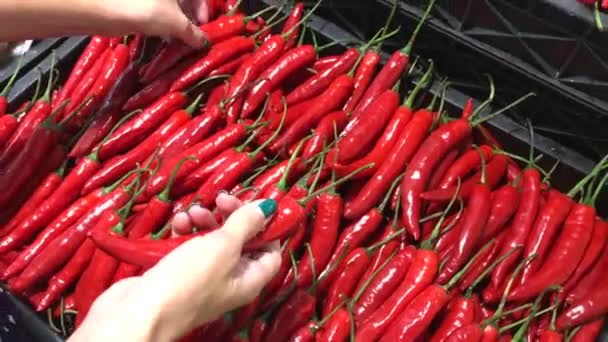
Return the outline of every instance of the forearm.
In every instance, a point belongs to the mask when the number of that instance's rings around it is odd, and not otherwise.
[[[69,0],[0,0],[0,41],[16,41],[26,39],[44,38],[72,34],[83,34],[102,33],[96,28],[103,27],[110,19],[104,6],[105,1]]]

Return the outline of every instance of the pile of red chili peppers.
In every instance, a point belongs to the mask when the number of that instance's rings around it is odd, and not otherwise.
[[[506,153],[482,123],[494,114],[481,114],[495,95],[492,85],[489,100],[475,107],[471,99],[460,113],[445,114],[441,93],[430,97],[426,91],[434,76],[433,65],[410,56],[417,35],[432,7],[433,1],[406,46],[381,63],[381,42],[398,32],[382,28],[371,41],[331,56],[304,30],[308,13],[300,2],[282,19],[280,10],[270,8],[247,17],[235,1],[213,1],[214,20],[200,26],[208,43],[198,52],[176,41],[162,44],[149,36],[92,37],[64,83],[56,90],[52,71],[43,94],[7,113],[6,90],[0,94],[0,276],[9,288],[39,311],[48,310],[50,322],[75,312],[78,327],[97,296],[118,280],[139,275],[180,244],[207,231],[176,238],[169,235],[172,216],[196,203],[213,209],[216,193],[225,189],[245,201],[273,197],[279,208],[267,228],[246,245],[247,252],[279,239],[283,244],[282,268],[255,301],[193,331],[181,341],[593,341],[601,329],[608,307],[608,223],[597,215],[594,205],[608,178],[605,159],[566,195],[549,184],[551,174],[537,166],[533,149],[527,159]],[[424,69],[420,80],[410,87],[411,70]]]

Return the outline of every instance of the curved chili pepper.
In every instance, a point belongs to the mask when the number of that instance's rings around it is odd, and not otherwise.
[[[326,323],[322,330],[317,334],[316,341],[323,342],[336,342],[345,341],[351,333],[351,316],[346,309],[340,308],[333,315]]]
[[[134,118],[114,132],[110,138],[106,141],[99,152],[99,156],[101,160],[105,160],[132,147],[145,138],[145,135],[167,119],[172,113],[186,104],[186,96],[182,93],[176,92],[172,92],[161,98],[144,110]]]
[[[484,333],[481,329],[478,324],[469,324],[459,328],[447,337],[444,341],[449,342],[460,342],[464,341],[473,342],[478,342],[485,341],[484,337]]]
[[[574,273],[563,286],[562,292],[567,293],[572,289],[578,285],[580,280],[594,267],[594,264],[599,263],[599,259],[605,247],[608,236],[608,224],[602,220],[596,219],[593,229],[593,233],[588,246],[587,247],[583,258],[577,267]]]
[[[509,236],[503,244],[500,255],[515,247],[520,245],[524,245],[537,214],[539,204],[540,192],[540,174],[535,168],[528,168],[523,172],[521,181],[522,191],[520,205],[517,211],[514,215],[510,230]],[[521,252],[517,252],[503,261],[492,273],[492,284],[494,288],[499,288],[514,262],[518,259]]]
[[[109,45],[109,40],[107,37],[97,36],[93,36],[72,69],[59,94],[55,103],[59,104],[62,103],[72,95],[72,93],[82,78],[100,57]]]
[[[520,201],[520,193],[518,189],[511,185],[507,184],[492,192],[491,197],[491,208],[490,215],[483,233],[482,241],[485,243],[495,236],[507,223],[519,207]]]
[[[540,208],[534,224],[529,234],[526,239],[526,246],[524,250],[524,258],[534,254],[536,256],[524,269],[520,280],[520,284],[526,284],[530,277],[535,277],[534,274],[538,272],[540,267],[544,262],[547,255],[554,247],[551,246],[558,231],[567,217],[575,203],[567,196],[558,191],[551,189],[548,194],[546,202]]]
[[[460,156],[460,150],[454,149],[449,151],[434,171],[432,177],[430,178],[428,188],[430,189],[434,189],[438,188],[442,179],[446,174],[448,170]],[[436,204],[430,205],[432,206],[427,207],[426,212],[429,213],[433,212],[436,207]],[[424,231],[424,225],[423,227],[423,233]]]
[[[379,307],[380,307],[399,285],[404,278],[413,259],[416,251],[414,247],[410,245],[396,254],[393,258],[375,277],[369,284],[367,288],[361,295],[355,304],[353,313],[357,322],[363,322]]]
[[[581,327],[571,339],[572,342],[578,342],[595,341],[602,330],[603,324],[605,320],[604,317],[596,320],[592,321],[581,326]]]
[[[228,39],[215,45],[209,50],[208,54],[186,69],[173,83],[169,90],[173,92],[182,90],[194,84],[208,75],[214,69],[233,58],[243,53],[248,52],[254,48],[255,43],[252,38],[241,36],[237,36]]]
[[[158,147],[162,143],[170,136],[176,132],[191,120],[193,112],[198,104],[196,99],[186,110],[177,110],[153,132],[144,140],[124,154],[112,157],[104,163],[102,168],[88,178],[82,189],[82,194],[86,194],[94,189],[106,185],[115,181],[137,165],[137,163],[142,162],[151,155]]]
[[[290,75],[312,63],[316,57],[316,53],[314,47],[310,45],[304,45],[293,48],[285,53],[272,65],[258,76],[259,81],[250,89],[243,103],[243,108],[241,114],[241,118],[248,118],[258,107],[263,102],[266,95],[274,90],[283,81]]]
[[[330,55],[328,56],[320,57],[316,60],[312,66],[312,69],[316,71],[317,73],[325,70],[332,66],[335,63],[340,59],[342,55]]]
[[[504,177],[506,168],[508,164],[507,156],[497,155],[487,164],[487,185],[492,189],[498,185]],[[430,201],[448,201],[454,194],[456,187],[452,186],[447,188],[428,191],[420,194],[420,198]],[[468,199],[474,186],[481,180],[481,171],[479,171],[465,181],[463,182],[459,196],[464,199]]]
[[[300,326],[308,322],[308,321],[314,312],[317,301],[317,298],[306,290],[297,289],[279,309],[276,314],[271,325],[270,325],[266,334],[265,333],[264,341],[286,341],[295,331]]]
[[[441,320],[441,324],[433,334],[429,342],[439,342],[450,341],[454,338],[458,341],[476,341],[473,339],[462,339],[463,332],[455,333],[464,327],[476,322],[476,309],[479,304],[479,300],[477,296],[469,298],[463,296],[459,296],[451,300],[451,305],[445,317]],[[478,325],[476,324],[480,335],[478,340],[480,340],[482,332]],[[463,336],[471,336],[466,334]]]
[[[142,82],[146,84],[154,80],[160,75],[174,66],[180,60],[194,51],[191,47],[178,40],[174,40],[159,51],[152,60],[148,63],[142,76]],[[204,34],[207,41],[207,45],[214,44],[244,32],[245,26],[248,19],[241,14],[230,16],[222,16],[215,20],[209,22],[200,26],[201,30]]]
[[[214,173],[218,170],[223,169],[227,162],[234,159],[238,153],[235,149],[229,148],[212,159],[202,165],[188,175],[178,184],[174,188],[172,194],[186,194],[196,190]]]
[[[12,114],[6,114],[1,116],[0,117],[0,150],[3,150],[5,143],[9,140],[19,124],[18,117]]]
[[[14,275],[22,271],[38,253],[42,250],[61,233],[79,220],[82,216],[106,194],[101,188],[97,191],[93,192],[86,196],[81,198],[76,201],[55,218],[42,232],[38,234],[35,240],[20,253],[16,260],[12,262],[2,275],[2,279],[5,280]]]
[[[379,53],[373,50],[368,50],[362,58],[354,76],[354,81],[353,92],[343,109],[345,112],[350,113],[356,108],[372,80],[376,69],[381,59]]]
[[[300,25],[296,25],[302,20],[302,15],[304,11],[304,4],[301,2],[297,2],[294,6],[287,19],[281,31],[282,34],[286,34],[289,33],[285,41],[285,45],[284,49],[290,49],[296,44],[297,38],[300,34]]]
[[[199,57],[194,56],[186,59],[171,69],[166,71],[152,82],[148,84],[136,93],[130,97],[122,107],[122,110],[128,112],[141,108],[150,104],[163,95],[168,93],[171,85],[183,72],[187,68],[195,62]]]
[[[377,202],[386,192],[390,186],[390,183],[402,172],[406,165],[418,149],[423,140],[427,135],[433,121],[433,114],[427,110],[422,109],[416,112],[400,134],[393,148],[382,164],[376,171],[373,176],[365,185],[354,200],[347,202],[345,208],[345,214],[349,217],[359,217],[372,208]]]
[[[572,304],[558,316],[556,323],[556,328],[560,331],[593,321],[603,317],[608,311],[608,292],[606,289],[606,282],[597,283],[594,289],[585,296]]]
[[[592,236],[591,228],[595,221],[595,210],[591,207],[585,204],[576,204],[568,215],[564,224],[562,231],[553,246],[542,267],[535,271],[526,282],[513,290],[509,295],[509,300],[523,300],[528,299],[536,295],[549,286],[555,284],[561,284],[566,281],[571,274],[575,271],[577,266],[582,259],[586,248]]]
[[[289,126],[285,132],[274,142],[269,146],[269,150],[275,153],[288,148],[304,137],[308,131],[316,126],[323,116],[339,108],[349,96],[352,90],[352,78],[347,75],[342,75],[334,80],[321,95],[318,96],[305,113]]]
[[[80,218],[78,222],[71,227],[60,234],[34,257],[25,269],[13,286],[14,291],[20,292],[28,288],[47,277],[54,272],[66,262],[86,239],[88,230],[89,232],[97,222],[104,211],[114,209],[120,207],[126,203],[130,197],[130,186],[124,188],[118,188],[103,198],[85,214]]]
[[[479,168],[481,164],[481,158],[480,153],[475,148],[465,153],[453,163],[442,178],[437,188],[442,188],[444,189],[454,185],[458,178],[464,179],[467,174],[472,171]],[[490,162],[493,156],[493,151],[491,147],[487,145],[483,145],[479,147],[485,161]]]
[[[302,154],[303,160],[308,160],[312,158],[323,150],[323,147],[333,140],[334,134],[334,126],[339,133],[347,123],[348,117],[345,111],[337,111],[325,115],[318,123],[311,138],[307,141]],[[362,165],[368,164],[366,163]]]
[[[315,340],[316,327],[316,323],[310,322],[297,329],[287,341],[292,342],[314,342]]]

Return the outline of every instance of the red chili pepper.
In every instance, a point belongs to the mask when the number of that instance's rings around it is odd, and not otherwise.
[[[505,232],[503,231],[483,254],[481,254],[471,267],[468,272],[464,275],[459,285],[460,290],[464,291],[470,287],[488,268],[488,267],[494,263],[497,258],[501,245],[504,240],[506,236]]]
[[[115,55],[113,49],[108,47],[99,57],[88,71],[82,78],[74,89],[69,97],[70,103],[66,108],[66,111],[75,108],[85,100],[91,89],[100,75],[105,69],[104,67],[108,65],[108,61]]]
[[[344,53],[339,60],[327,69],[313,76],[299,85],[287,95],[286,99],[289,106],[311,98],[322,93],[331,83],[334,80],[341,75],[346,73],[354,66],[358,59],[360,53],[358,49],[354,48],[349,48]]]
[[[482,241],[485,243],[498,234],[507,223],[520,206],[520,193],[518,189],[511,185],[507,184],[491,193],[491,208],[490,215],[483,233]]]
[[[281,305],[274,318],[272,323],[264,337],[264,341],[286,341],[295,331],[300,326],[308,322],[315,310],[317,299],[314,295],[305,290],[297,289],[296,290],[283,305]]]
[[[252,38],[241,36],[237,36],[228,39],[212,47],[206,56],[200,59],[194,64],[184,71],[180,77],[171,85],[170,91],[178,91],[186,88],[194,84],[198,81],[204,78],[214,69],[240,54],[248,52],[254,48],[255,42]]]
[[[60,234],[33,258],[13,286],[14,291],[18,293],[30,287],[49,276],[63,265],[75,252],[86,238],[88,231],[92,229],[97,222],[104,211],[120,207],[126,203],[130,197],[130,185],[125,188],[119,188],[113,191],[102,199],[84,215],[80,218],[78,222],[71,227]]]
[[[123,111],[129,112],[139,108],[149,105],[163,95],[168,93],[171,85],[183,72],[187,68],[195,62],[199,58],[196,56],[188,58],[171,69],[166,71],[152,82],[148,84],[136,93],[137,94],[132,95],[122,107]]]
[[[392,260],[376,275],[359,298],[355,304],[353,313],[357,322],[364,322],[379,307],[384,303],[398,287],[405,277],[407,272],[416,252],[416,248],[410,245],[396,254]]]
[[[384,91],[391,89],[404,72],[408,66],[412,47],[418,33],[433,7],[434,1],[430,1],[425,13],[411,35],[410,39],[405,47],[393,53],[378,73],[365,92],[361,97],[361,100],[352,113],[353,121],[364,113],[371,105],[374,100]]]
[[[505,174],[506,167],[508,163],[507,157],[500,155],[496,155],[487,165],[487,185],[492,189],[496,187],[502,180]],[[443,189],[439,189],[423,192],[420,196],[423,200],[434,201],[448,201],[453,195],[456,187],[454,186]],[[481,171],[479,171],[463,182],[459,196],[464,199],[468,199],[474,186],[478,183],[481,177]]]
[[[174,187],[172,194],[186,194],[194,191],[200,187],[210,176],[218,170],[223,169],[227,162],[234,159],[238,153],[234,148],[229,148],[204,164],[186,176],[186,178]]]
[[[381,59],[379,53],[373,50],[368,50],[363,57],[354,75],[354,80],[353,93],[345,105],[343,110],[348,113],[352,112],[359,104],[373,78],[376,69]]]
[[[599,263],[599,259],[605,247],[608,236],[608,224],[602,220],[596,219],[593,229],[593,234],[584,254],[584,257],[578,265],[574,273],[563,286],[562,292],[567,293],[572,289],[578,285],[580,280],[594,267],[594,264]]]
[[[440,182],[437,188],[442,188],[444,189],[454,185],[459,177],[462,179],[472,171],[478,169],[481,164],[481,156],[477,149],[472,149],[465,153],[451,165]],[[483,145],[479,147],[485,161],[488,162],[493,158],[493,151],[491,147],[487,145]]]
[[[294,234],[289,238],[286,245],[283,249],[282,253],[280,269],[270,282],[265,286],[264,292],[267,296],[271,296],[275,294],[278,289],[283,285],[292,265],[290,262],[290,253],[295,254],[304,241],[306,231],[304,222],[301,222],[299,227],[294,230]],[[290,284],[292,282],[286,281]]]
[[[7,113],[8,105],[7,96],[19,72],[21,65],[21,60],[19,60],[14,72],[13,73],[9,79],[6,84],[0,92],[0,116],[2,116]],[[2,140],[0,140],[1,144]]]
[[[315,322],[310,322],[297,329],[295,332],[287,341],[292,342],[315,342],[315,337],[317,326]]]
[[[351,333],[351,316],[346,309],[341,308],[336,311],[333,315],[327,322],[323,329],[317,334],[316,341],[321,342],[339,342],[347,340]]]
[[[524,269],[520,280],[520,284],[524,284],[539,271],[540,267],[544,262],[547,255],[554,247],[551,247],[554,242],[555,237],[574,205],[573,201],[567,196],[558,191],[551,189],[548,194],[546,202],[540,208],[534,224],[529,234],[526,239],[526,246],[524,250],[524,258],[533,255],[537,255]]]
[[[572,342],[578,342],[595,341],[602,330],[603,324],[605,320],[604,317],[596,320],[592,321],[581,326],[581,327],[571,339]]]
[[[325,115],[319,122],[314,131],[314,135],[307,141],[301,156],[304,160],[308,160],[312,158],[323,150],[324,145],[332,141],[334,136],[334,126],[338,133],[343,129],[347,122],[348,118],[347,114],[343,111],[337,111]]]
[[[158,148],[160,144],[165,142],[168,137],[175,133],[192,119],[192,114],[198,103],[198,98],[186,110],[177,110],[153,132],[144,140],[136,146],[124,154],[115,156],[104,163],[102,168],[93,175],[89,177],[82,189],[82,194],[86,194],[100,186],[104,186],[115,181],[137,165],[137,163],[142,162],[151,155]]]
[[[290,125],[284,133],[269,147],[270,151],[277,152],[288,148],[304,137],[309,130],[314,128],[323,117],[328,113],[339,108],[349,96],[352,90],[352,78],[347,75],[342,75],[334,80],[328,87],[310,106],[307,112]]]
[[[142,82],[146,84],[154,80],[160,75],[174,66],[180,60],[194,51],[191,47],[178,40],[174,40],[159,51],[151,61],[147,65],[144,73],[142,77]],[[240,34],[244,32],[245,26],[249,19],[240,14],[230,16],[222,16],[215,20],[209,22],[200,26],[207,40],[207,44],[214,44],[229,38]]]
[[[99,156],[101,160],[105,160],[134,146],[145,138],[148,133],[164,121],[175,111],[179,108],[183,107],[186,101],[185,95],[178,92],[172,92],[161,98],[148,107],[134,118],[114,132],[110,138],[106,141],[99,152]]]
[[[236,71],[240,68],[243,63],[251,58],[253,54],[251,53],[245,53],[222,65],[218,67],[209,73],[209,77],[223,75],[234,75]]]
[[[250,89],[243,103],[243,107],[241,117],[246,118],[252,114],[264,100],[267,94],[271,92],[279,86],[286,78],[310,64],[316,59],[316,53],[314,47],[310,45],[304,45],[293,48],[285,53],[271,66],[262,73],[258,78],[259,81]]]
[[[555,284],[561,284],[566,281],[571,274],[575,271],[577,266],[582,259],[586,248],[592,236],[591,228],[595,221],[595,211],[592,207],[585,204],[576,204],[568,215],[564,224],[562,231],[553,246],[545,261],[543,259],[543,265],[536,270],[525,283],[514,289],[509,295],[509,300],[523,300],[528,299],[536,295],[549,286]]]
[[[572,304],[558,316],[556,323],[556,328],[560,331],[574,327],[602,318],[608,311],[608,294],[605,281],[597,284],[594,288],[582,298]]]
[[[72,93],[86,73],[90,70],[107,48],[109,45],[109,37],[93,36],[85,49],[72,69],[59,94],[55,103],[59,104],[64,102],[67,99],[71,97]]]
[[[342,56],[343,55],[328,55],[330,56],[321,57],[317,59],[314,63],[312,67],[317,73],[325,70],[329,68],[339,60]]]
[[[479,304],[479,300],[477,296],[474,296],[470,298],[459,296],[453,299],[445,317],[441,320],[441,324],[433,334],[429,342],[439,342],[450,341],[455,337],[454,333],[464,327],[476,323],[476,310]],[[475,340],[462,339],[460,334],[457,339],[457,341],[473,341]],[[479,333],[483,332],[478,328]],[[463,332],[457,333],[462,334]]]
[[[16,114],[6,114],[1,116],[0,117],[0,151],[4,149],[5,143],[9,140],[19,124],[18,118]]]
[[[287,38],[285,40],[285,45],[284,49],[289,49],[296,45],[297,38],[300,34],[300,25],[298,25],[301,21],[304,10],[304,4],[301,2],[297,2],[294,6],[287,19],[282,29],[282,34],[286,34],[289,33]]]
[[[459,157],[460,153],[460,149],[454,149],[449,151],[434,171],[431,178],[430,177],[428,188],[433,189],[439,188],[440,183],[442,179],[446,174],[448,170],[454,163]],[[431,213],[435,207],[439,207],[435,204],[428,206],[425,212]],[[424,232],[424,226],[423,229]]]
[[[82,215],[89,211],[91,207],[97,203],[105,194],[104,189],[99,190],[79,199],[57,216],[55,220],[46,227],[45,230],[38,234],[35,240],[20,253],[16,260],[12,262],[2,275],[2,279],[5,280],[22,271],[38,253],[42,250],[61,233],[79,220]]]

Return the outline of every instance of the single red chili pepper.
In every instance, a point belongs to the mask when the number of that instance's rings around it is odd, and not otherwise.
[[[285,118],[284,126],[288,127],[305,114],[314,102],[315,104],[316,98],[295,105],[288,108]],[[260,133],[256,139],[256,143],[261,144],[267,140],[272,133],[277,128],[280,121],[282,110],[276,113],[274,109],[270,109],[268,112],[268,121],[271,121],[266,128]],[[268,102],[268,108],[272,104],[273,98],[271,97]]]
[[[56,317],[60,317],[62,313],[63,313],[68,310],[71,310],[76,311],[77,309],[75,306],[74,297],[73,293],[62,298],[62,301],[59,306],[54,309],[52,314]]]
[[[357,106],[362,98],[373,78],[376,69],[381,59],[379,53],[373,49],[369,49],[364,55],[354,75],[354,80],[353,93],[345,105],[343,110],[348,113],[352,112]]]
[[[141,108],[150,104],[162,96],[168,93],[171,85],[184,71],[198,59],[198,56],[194,56],[184,60],[174,67],[166,71],[152,82],[148,84],[128,99],[126,103],[122,106],[122,110],[128,112]]]
[[[282,29],[282,34],[286,34],[289,33],[285,41],[285,50],[292,48],[296,44],[297,38],[300,34],[300,24],[304,10],[304,4],[298,1],[294,6],[287,19]]]
[[[137,60],[141,55],[142,50],[144,47],[144,42],[145,38],[142,34],[138,33],[134,34],[131,40],[128,45],[129,49],[129,52],[130,60],[133,61]]]
[[[397,253],[393,258],[373,279],[358,299],[355,304],[353,313],[357,322],[364,322],[388,298],[404,279],[416,251],[414,246],[410,245]]]
[[[339,308],[327,322],[323,329],[317,334],[316,341],[323,342],[337,342],[344,341],[351,335],[352,318],[348,311],[343,308]]]
[[[408,42],[404,48],[393,53],[378,73],[365,92],[362,96],[358,104],[355,108],[352,114],[353,120],[357,118],[369,108],[374,100],[384,91],[391,89],[407,68],[410,58],[410,54],[415,40],[422,26],[426,20],[434,4],[434,0],[431,0],[428,5],[426,11],[414,30]]]
[[[548,326],[541,331],[543,332],[539,334],[538,341],[541,342],[559,342],[563,341],[564,337],[561,333],[556,330],[555,323],[557,314],[557,310],[559,307],[559,302],[557,302],[554,309],[552,311],[550,322]]]
[[[608,236],[608,224],[602,220],[596,219],[593,229],[593,234],[584,254],[584,257],[578,265],[574,273],[563,286],[562,292],[567,293],[572,289],[578,285],[580,280],[591,270],[599,259],[605,247]]]
[[[487,185],[492,189],[496,187],[502,180],[505,174],[506,167],[508,163],[507,157],[500,155],[496,155],[487,165]],[[448,201],[454,193],[456,187],[452,186],[444,189],[438,189],[425,192],[419,195],[423,200],[434,201],[432,202],[441,201]],[[464,181],[461,188],[460,197],[464,199],[468,199],[474,186],[478,183],[481,177],[481,172],[479,171],[468,179]]]
[[[463,296],[459,296],[452,299],[446,315],[441,321],[441,323],[437,330],[432,334],[431,342],[439,342],[450,341],[453,333],[463,327],[476,322],[476,309],[479,304],[479,299],[475,294],[473,297],[469,298]],[[465,339],[462,341],[469,341]]]
[[[314,312],[317,301],[317,298],[312,294],[305,290],[297,289],[279,309],[276,314],[271,325],[270,325],[266,334],[265,333],[264,341],[286,341],[295,331],[300,326],[307,322]]]
[[[7,96],[14,82],[15,81],[20,69],[22,60],[20,58],[18,62],[18,63],[13,73],[3,88],[0,92],[0,116],[1,116],[7,113],[8,105]]]
[[[242,36],[235,36],[217,44],[212,47],[206,56],[200,59],[183,72],[172,84],[170,90],[172,92],[184,89],[194,84],[199,80],[204,78],[214,69],[233,58],[243,53],[248,52],[254,48],[255,44],[254,40],[250,38]]]
[[[432,321],[450,299],[449,290],[453,288],[478,256],[479,251],[465,266],[448,281],[446,285],[441,286],[437,284],[433,284],[429,286],[412,299],[411,301],[399,315],[390,325],[380,341],[413,341],[423,333],[430,325]],[[482,251],[490,246],[486,244],[482,249]]]
[[[114,49],[103,65],[100,73],[84,98],[92,98],[92,100],[85,103],[83,107],[70,122],[70,127],[77,128],[85,122],[93,111],[99,107],[103,100],[117,82],[119,78],[129,63],[129,50],[127,46],[123,44],[119,44]],[[72,112],[76,107],[81,105],[81,103],[74,101],[67,106],[66,111],[68,113]],[[126,97],[122,90],[119,95]],[[133,76],[133,81],[136,81]]]
[[[62,269],[49,279],[47,289],[36,308],[36,311],[41,311],[46,309],[56,302],[67,289],[67,288],[73,284],[86,268],[90,261],[96,249],[95,245],[91,240],[86,240],[78,249]]]
[[[305,160],[309,160],[323,150],[324,144],[327,144],[333,140],[334,134],[334,127],[339,132],[343,129],[347,122],[348,118],[347,114],[343,111],[337,111],[325,115],[319,122],[315,129],[312,137],[307,141],[302,154],[302,158]]]
[[[479,151],[472,149],[465,153],[453,163],[447,171],[437,187],[445,189],[455,184],[458,178],[464,179],[467,174],[474,170],[478,169],[481,164],[481,157]],[[488,162],[493,158],[493,151],[491,147],[487,145],[481,145],[479,148],[485,161]]]
[[[540,267],[544,262],[547,255],[553,248],[550,246],[554,243],[554,239],[559,229],[568,216],[569,212],[574,207],[574,202],[567,196],[558,191],[551,189],[548,194],[547,201],[540,208],[534,224],[526,240],[526,246],[524,250],[524,258],[534,254],[536,256],[524,269],[520,280],[520,284],[524,284],[539,271]]]
[[[178,40],[175,40],[165,46],[148,64],[142,76],[142,82],[146,84],[154,80],[160,75],[171,68],[184,57],[193,52],[191,47]],[[211,21],[200,26],[201,30],[205,36],[206,40],[206,47],[220,42],[243,33],[246,25],[254,16],[246,17],[240,14],[230,16],[221,16],[215,20]]]
[[[600,318],[582,325],[581,327],[574,335],[571,339],[572,342],[578,342],[595,341],[600,333],[602,329],[605,318]]]
[[[236,71],[240,68],[243,63],[251,58],[253,54],[251,53],[245,53],[218,67],[209,73],[210,77],[214,76],[227,75],[234,75]]]
[[[94,175],[90,176],[82,189],[82,193],[85,194],[101,186],[104,186],[118,179],[127,172],[135,167],[137,163],[142,162],[147,158],[170,136],[176,132],[185,125],[192,119],[192,114],[198,105],[199,97],[187,108],[183,110],[177,110],[153,132],[144,140],[136,146],[124,154],[113,157],[106,161],[101,169],[97,171]]]
[[[271,92],[279,86],[286,78],[310,64],[315,60],[316,56],[315,48],[310,45],[303,45],[293,48],[285,53],[272,65],[263,72],[258,78],[259,81],[250,89],[243,103],[243,108],[241,114],[241,118],[247,118],[253,113],[264,100],[267,94]]]
[[[315,322],[309,322],[296,330],[287,341],[292,342],[315,342],[315,337],[317,326]]]
[[[229,148],[212,159],[205,163],[188,175],[187,175],[185,179],[175,186],[172,194],[186,194],[194,191],[200,187],[210,176],[218,170],[223,169],[227,162],[234,159],[238,152],[234,148]]]
[[[327,56],[321,57],[316,60],[312,66],[312,69],[316,71],[317,73],[325,70],[329,68],[335,63],[343,56],[341,55],[331,55]]]
[[[23,271],[13,287],[16,292],[20,292],[28,288],[49,276],[63,265],[73,254],[86,239],[88,231],[92,229],[97,222],[104,211],[120,207],[126,203],[131,196],[131,188],[135,182],[130,185],[116,189],[103,198],[85,214],[81,217],[77,223],[59,235],[35,256]]]
[[[0,117],[0,150],[3,150],[5,144],[11,137],[13,133],[19,124],[17,115],[9,114],[5,114]]]
[[[498,236],[493,244],[487,249],[485,253],[479,256],[479,257],[462,279],[459,285],[460,290],[464,291],[472,286],[473,283],[484,274],[489,267],[494,264],[494,263],[497,258],[502,243],[506,237],[506,234],[503,230]]]
[[[530,277],[527,281],[512,291],[509,296],[509,300],[524,300],[533,297],[549,286],[555,284],[561,284],[566,281],[571,274],[575,271],[577,266],[584,256],[585,250],[592,236],[591,228],[595,221],[595,210],[590,206],[586,204],[576,204],[568,215],[561,232],[543,263],[543,267],[539,267]]]
[[[501,254],[519,245],[524,245],[537,214],[539,204],[540,192],[540,176],[538,171],[533,168],[528,168],[523,172],[521,182],[522,191],[520,205],[512,220],[509,236],[504,242],[501,250]],[[518,252],[506,259],[496,268],[492,274],[492,284],[494,288],[499,288],[510,269],[521,253]]]
[[[352,78],[347,75],[342,75],[334,80],[322,94],[312,103],[307,112],[290,125],[284,133],[269,147],[270,151],[278,152],[291,146],[304,137],[309,130],[314,128],[323,117],[328,113],[339,108],[349,96],[352,90]]]
[[[492,192],[491,197],[491,208],[490,215],[483,233],[482,241],[485,242],[497,235],[498,232],[502,230],[519,207],[520,201],[520,194],[519,190],[510,184],[507,184]]]
[[[431,178],[430,177],[428,188],[433,189],[439,188],[440,183],[442,179],[446,174],[448,170],[460,156],[460,150],[454,149],[449,151],[434,171]],[[427,207],[426,212],[428,213],[432,212],[434,208],[438,207],[438,205],[434,204]],[[424,232],[424,226],[423,229]]]
[[[606,291],[605,282],[597,283],[593,289],[582,298],[574,302],[558,316],[556,323],[556,328],[560,331],[588,323],[603,317],[608,310],[608,301],[606,298],[608,291]]]
[[[65,179],[54,192],[39,205],[36,210],[31,213],[28,218],[18,225],[6,236],[0,240],[0,254],[1,254],[13,249],[29,239],[54,218],[73,201],[77,198],[87,179],[97,172],[101,166],[98,156],[100,150],[98,148],[87,157],[81,159],[71,172],[67,175]],[[114,129],[118,128],[129,117],[127,116],[120,121]]]
[[[172,92],[161,98],[141,112],[138,116],[134,118],[128,123],[120,127],[105,143],[99,153],[100,160],[106,160],[111,157],[132,147],[145,138],[145,135],[167,119],[173,112],[185,104],[186,98],[184,94],[177,92]]]
[[[67,99],[71,97],[72,93],[84,76],[106,50],[109,45],[109,38],[100,36],[92,36],[87,46],[72,69],[59,94],[55,103],[59,104],[64,102]]]
[[[5,280],[22,271],[29,263],[34,256],[35,256],[53,240],[58,235],[78,221],[82,215],[89,211],[90,208],[98,202],[105,193],[103,189],[99,190],[79,199],[55,218],[42,232],[37,235],[35,240],[21,252],[17,258],[2,274],[2,279]]]

